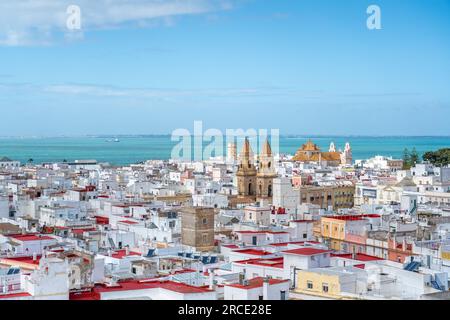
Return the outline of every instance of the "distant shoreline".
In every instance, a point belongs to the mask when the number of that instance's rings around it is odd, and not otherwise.
[[[101,134],[99,135],[60,135],[38,136],[34,135],[16,136],[0,136],[0,139],[50,139],[79,138],[139,138],[162,137],[171,137],[171,134]],[[448,135],[339,135],[313,134],[309,135],[303,134],[281,134],[279,138],[348,138],[450,138],[450,134]]]
[[[96,135],[74,136],[44,137],[16,137],[0,138],[0,157],[4,156],[25,163],[32,158],[34,163],[60,162],[64,160],[71,161],[77,159],[95,159],[99,162],[108,162],[114,165],[123,165],[137,163],[151,159],[156,160],[169,160],[175,147],[180,144],[179,140],[173,141],[169,135]],[[309,138],[323,150],[327,151],[333,141],[337,150],[344,148],[348,141],[351,145],[354,159],[367,159],[379,155],[401,160],[405,149],[411,150],[415,148],[420,157],[426,152],[450,147],[450,136],[365,136],[281,135],[278,145],[272,145],[279,154],[294,154]],[[226,139],[224,138],[222,152],[226,152]],[[211,143],[202,139],[204,149]],[[191,137],[192,143],[195,137]]]

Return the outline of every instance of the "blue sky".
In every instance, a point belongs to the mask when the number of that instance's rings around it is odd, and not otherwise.
[[[35,0],[32,7],[24,0],[4,0],[0,5],[0,58],[0,136],[27,135],[142,134],[170,133],[177,128],[192,129],[194,120],[202,120],[205,128],[279,128],[282,134],[365,135],[450,135],[450,0],[341,0],[165,0],[131,0],[65,1]],[[74,33],[65,29],[65,9],[68,4],[79,4],[82,15],[82,32]],[[367,30],[367,7],[372,4],[380,5],[382,30]]]

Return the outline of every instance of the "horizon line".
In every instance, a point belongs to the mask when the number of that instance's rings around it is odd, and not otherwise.
[[[108,134],[68,134],[46,135],[10,135],[6,136],[0,135],[0,139],[31,139],[54,138],[111,138],[120,137],[124,138],[155,137],[172,137],[171,133],[134,134]],[[407,135],[391,134],[381,135],[359,134],[289,134],[280,134],[279,137],[288,138],[319,138],[323,137],[344,138],[429,138],[450,138],[450,135],[434,135],[430,134],[418,135]],[[268,134],[269,138],[272,135]]]

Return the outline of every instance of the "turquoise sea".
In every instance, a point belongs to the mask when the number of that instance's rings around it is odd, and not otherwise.
[[[171,141],[171,135],[161,135],[157,136],[117,136],[75,137],[21,138],[0,138],[0,158],[4,156],[26,163],[31,158],[35,163],[65,161],[71,161],[78,159],[95,159],[101,162],[109,162],[116,165],[135,163],[150,159],[169,159],[173,147],[178,143]],[[309,137],[301,136],[281,136],[280,141],[280,152],[293,154],[298,148],[310,138],[326,152],[332,140],[335,144],[337,149],[343,149],[347,141],[351,143],[353,154],[353,159],[365,159],[377,155],[392,156],[396,158],[401,158],[404,149],[409,147],[410,151],[414,146],[420,154],[426,151],[435,150],[446,147],[450,147],[450,137],[359,137],[313,136]],[[111,142],[113,138],[118,138],[121,142]]]

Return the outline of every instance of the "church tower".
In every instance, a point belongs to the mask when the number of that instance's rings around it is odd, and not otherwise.
[[[259,156],[259,167],[257,175],[257,196],[263,198],[272,197],[273,193],[273,179],[277,177],[276,171],[275,170],[274,161],[270,144],[269,144],[268,140],[266,140]]]
[[[334,142],[331,142],[329,149],[329,152],[336,152],[336,148]]]
[[[230,163],[235,164],[237,159],[237,153],[236,144],[234,143],[229,143],[227,146],[227,159],[228,163]]]
[[[352,150],[349,142],[347,142],[344,150],[341,154],[341,164],[344,165],[352,165]]]
[[[252,156],[252,152],[248,138],[246,138],[241,152],[239,162],[239,167],[236,176],[237,176],[238,192],[240,196],[256,196],[256,177],[257,173],[253,161]]]

